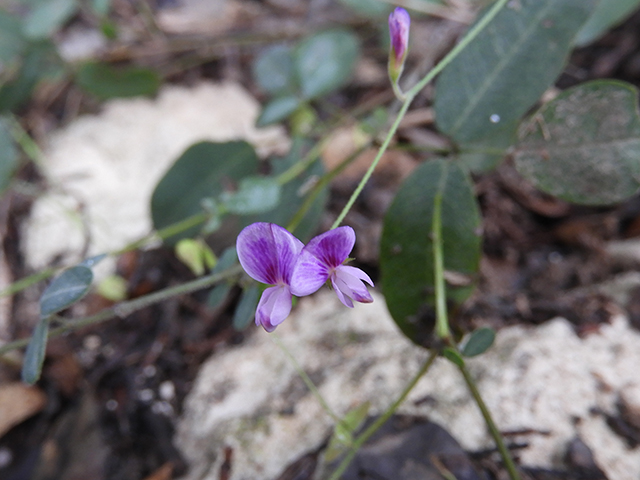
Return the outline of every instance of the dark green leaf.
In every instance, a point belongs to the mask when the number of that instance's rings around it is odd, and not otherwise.
[[[256,81],[263,90],[273,95],[277,95],[294,92],[296,88],[296,82],[291,48],[283,45],[277,45],[269,48],[262,52],[256,60],[253,66],[253,74]]]
[[[99,263],[109,255],[105,254],[100,254],[85,259],[78,265],[90,268],[91,268],[98,264]]]
[[[430,333],[426,320],[428,309],[434,306],[433,244],[431,236],[434,197],[438,193],[442,193],[442,230],[444,265],[445,270],[470,275],[476,274],[479,265],[481,241],[478,232],[480,217],[471,182],[465,173],[458,165],[442,160],[434,160],[419,166],[401,186],[385,216],[381,241],[380,262],[383,290],[389,311],[399,327],[411,340],[420,345]],[[474,287],[448,287],[447,298],[459,303],[468,297]]]
[[[93,277],[91,269],[84,266],[76,266],[66,270],[59,276],[55,278],[42,294],[40,301],[41,317],[47,317],[68,307],[82,298],[89,290]]]
[[[21,26],[21,21],[19,17],[12,15],[0,9],[0,61],[4,70],[9,67],[16,57],[22,53],[25,45],[25,40],[22,35]]]
[[[16,148],[10,132],[8,123],[6,119],[0,117],[0,195],[6,189],[13,177],[13,175],[18,165],[18,152]]]
[[[216,308],[220,306],[224,301],[227,297],[231,289],[231,285],[227,283],[222,283],[222,284],[215,286],[210,292],[207,299],[207,306],[211,308]]]
[[[586,23],[582,27],[577,36],[575,42],[577,46],[583,46],[595,40],[612,27],[619,23],[626,17],[630,15],[640,4],[640,0],[601,0]]]
[[[43,39],[50,36],[63,26],[63,24],[73,16],[79,7],[77,0],[39,0],[33,7],[29,14],[24,21],[23,30],[26,37],[33,39]]]
[[[540,97],[560,73],[571,48],[573,38],[586,20],[596,4],[596,0],[515,0],[508,3],[470,45],[446,67],[438,79],[435,97],[435,110],[438,127],[460,144],[469,144],[489,137],[506,125],[516,123]]]
[[[256,126],[263,127],[273,123],[279,122],[287,118],[297,110],[301,104],[301,102],[296,96],[290,95],[292,96],[277,97],[268,102],[263,108],[256,122]]]
[[[460,353],[453,349],[449,347],[445,347],[442,351],[442,356],[444,357],[459,367],[463,367],[465,362],[463,358]]]
[[[255,316],[255,311],[258,304],[260,293],[260,287],[254,284],[246,288],[243,292],[233,317],[233,326],[235,330],[242,331],[248,327]]]
[[[544,106],[520,128],[520,142],[515,153],[515,164],[519,172],[539,189],[570,202],[589,205],[604,205],[617,203],[634,195],[640,187],[640,119],[637,108],[637,90],[632,85],[616,81],[593,81],[569,89]]]
[[[299,44],[294,53],[294,62],[304,98],[310,99],[318,97],[337,89],[346,83],[350,77],[359,54],[359,44],[356,36],[349,31],[341,30],[331,30],[308,37]]]
[[[201,201],[206,198],[217,197],[223,193],[225,182],[238,181],[246,176],[255,175],[258,169],[258,158],[252,146],[242,140],[237,142],[219,143],[204,142],[193,145],[185,151],[169,170],[155,188],[151,201],[151,210],[154,227],[157,230],[201,212]],[[192,236],[197,232],[197,227],[167,240],[171,244],[181,238]]]
[[[483,327],[476,330],[471,334],[461,353],[466,357],[473,357],[482,354],[490,348],[495,339],[495,332],[490,328]]]
[[[473,173],[483,173],[495,169],[505,158],[507,149],[515,143],[517,138],[517,123],[505,125],[506,128],[497,131],[488,137],[461,146],[456,161],[463,165]]]
[[[234,265],[238,262],[237,252],[235,246],[226,248],[220,257],[216,265],[212,271],[212,274],[220,273],[226,270]]]
[[[263,213],[272,210],[277,206],[280,199],[281,187],[279,183],[272,177],[251,176],[243,178],[240,182],[237,192],[231,193],[226,192],[221,196],[221,200],[229,212],[240,215]]]
[[[150,96],[156,93],[161,83],[161,77],[154,71],[149,69],[132,67],[120,68],[115,68],[107,64],[90,62],[81,65],[76,74],[76,81],[82,89],[102,100],[120,97]]]
[[[26,350],[22,370],[22,381],[29,384],[34,384],[40,377],[45,356],[49,329],[49,318],[41,318],[35,328],[32,336]]]

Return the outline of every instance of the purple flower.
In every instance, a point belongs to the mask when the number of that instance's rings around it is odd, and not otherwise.
[[[277,225],[269,223],[254,223],[243,229],[238,236],[236,246],[239,260],[246,273],[255,280],[272,286],[264,291],[257,307],[255,319],[256,325],[262,325],[267,332],[271,332],[286,319],[292,309],[292,296],[290,288],[290,283],[295,264],[304,244],[285,229]]]
[[[369,303],[374,301],[363,282],[374,285],[368,275],[358,268],[343,265],[355,243],[355,232],[351,227],[343,226],[320,235],[314,238],[303,248],[295,265],[290,283],[292,293],[297,296],[307,295],[316,292],[329,278],[340,301],[347,307],[353,307],[353,300],[364,303]]]
[[[395,81],[400,75],[404,62],[408,47],[410,23],[410,17],[407,11],[401,7],[397,7],[389,16],[388,20],[391,44],[391,52],[389,62],[389,69],[392,74],[392,79]]]

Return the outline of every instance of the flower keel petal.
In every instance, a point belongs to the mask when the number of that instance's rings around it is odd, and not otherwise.
[[[256,311],[256,315],[255,319],[256,325],[260,325],[268,332],[274,331],[276,327],[286,319],[290,312],[292,307],[292,297],[288,287],[285,285],[278,286],[267,288],[262,295]]]

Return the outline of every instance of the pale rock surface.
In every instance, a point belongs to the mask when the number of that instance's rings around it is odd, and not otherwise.
[[[523,464],[530,466],[559,466],[569,440],[578,434],[592,448],[599,466],[613,479],[628,480],[640,478],[640,448],[629,449],[592,408],[614,413],[618,397],[630,385],[638,382],[640,359],[640,335],[621,317],[585,338],[579,339],[566,319],[556,319],[536,328],[517,326],[501,330],[491,351],[467,362],[500,429],[507,431],[530,429],[534,432],[517,438],[531,445],[520,453]],[[187,401],[175,441],[193,468],[185,479],[217,480],[225,446],[233,447],[232,480],[274,479],[285,466],[303,453],[317,448],[331,431],[332,421],[299,379],[292,364],[269,335],[259,329],[244,344],[215,354],[203,367]],[[368,400],[372,403],[371,414],[381,412],[396,398],[427,356],[400,334],[388,314],[383,299],[376,294],[374,304],[348,309],[342,306],[331,292],[325,291],[301,300],[293,315],[276,330],[280,339],[314,381],[333,410],[339,415]],[[399,411],[404,413],[424,415],[444,426],[465,448],[474,450],[492,446],[483,421],[454,365],[440,359],[419,383]]]
[[[236,83],[203,83],[193,88],[165,86],[156,99],[139,98],[114,100],[106,103],[101,114],[80,117],[65,128],[52,134],[44,148],[43,170],[53,188],[35,202],[24,236],[27,261],[32,268],[39,269],[47,265],[57,256],[63,256],[68,264],[80,258],[85,240],[89,240],[89,255],[121,248],[149,233],[151,229],[149,202],[156,184],[176,159],[192,144],[204,140],[224,142],[243,139],[254,145],[261,156],[274,153],[283,154],[288,148],[289,142],[281,127],[258,129],[254,126],[260,108],[259,103]]]

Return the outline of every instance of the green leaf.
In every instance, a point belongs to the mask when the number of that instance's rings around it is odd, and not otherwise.
[[[15,60],[17,56],[21,54],[25,46],[25,40],[22,34],[21,25],[21,21],[19,17],[10,14],[0,9],[0,60],[4,71]]]
[[[488,350],[494,342],[495,338],[495,332],[491,328],[483,327],[473,331],[461,352],[464,357],[473,357],[482,354]]]
[[[220,273],[226,270],[234,265],[238,262],[237,252],[235,246],[226,248],[220,257],[219,257],[218,261],[212,271],[212,274]]]
[[[295,112],[302,103],[300,99],[293,95],[288,96],[278,97],[269,101],[263,108],[256,122],[256,127],[262,127],[279,122],[287,118]]]
[[[175,251],[177,258],[181,260],[184,264],[188,266],[194,275],[199,276],[203,275],[207,269],[212,269],[216,262],[215,255],[208,245],[203,241],[199,239],[184,238],[178,241],[175,247]]]
[[[222,304],[227,297],[231,289],[231,285],[227,283],[222,283],[222,284],[215,286],[210,292],[207,299],[207,306],[210,308],[216,308]]]
[[[520,140],[515,153],[515,164],[518,172],[541,190],[570,202],[588,205],[606,205],[620,202],[634,195],[640,187],[640,119],[637,108],[637,90],[632,86],[623,82],[602,80],[585,83],[565,91],[554,100],[545,105],[526,122],[520,128]]]
[[[23,31],[26,37],[33,39],[43,39],[50,36],[63,26],[63,24],[73,16],[79,7],[77,0],[39,0],[34,6],[24,21],[23,26]]]
[[[442,351],[442,356],[444,357],[459,367],[463,367],[465,363],[463,357],[457,351],[450,347],[445,347]]]
[[[263,51],[256,60],[253,66],[253,76],[260,87],[265,91],[273,95],[279,95],[285,93],[294,92],[296,88],[296,81],[292,53],[292,49],[284,45],[275,45]]]
[[[505,159],[508,147],[516,143],[517,139],[517,123],[505,124],[504,128],[495,132],[489,136],[471,143],[460,145],[458,155],[456,161],[467,168],[473,173],[479,174],[493,170]]]
[[[21,374],[23,382],[30,384],[34,384],[40,377],[45,356],[49,329],[49,318],[41,318],[35,328],[26,350]]]
[[[309,99],[315,98],[335,90],[344,85],[350,77],[359,54],[359,46],[357,37],[349,31],[343,30],[330,30],[308,37],[299,44],[294,53],[294,63],[304,98]]]
[[[244,178],[240,181],[238,191],[233,193],[226,192],[221,196],[221,200],[229,212],[243,215],[267,212],[273,209],[277,206],[280,199],[281,185],[272,177],[253,176]]]
[[[151,204],[151,211],[154,227],[157,230],[185,219],[202,211],[201,202],[204,198],[217,197],[223,193],[225,184],[231,181],[239,181],[244,177],[256,174],[258,169],[258,158],[252,146],[243,140],[223,143],[202,142],[189,147],[176,161],[157,185],[152,195]],[[198,230],[198,226],[166,240],[171,244],[182,238],[194,236]]]
[[[102,100],[120,97],[150,96],[156,93],[161,84],[161,78],[155,71],[145,68],[132,67],[120,68],[115,68],[107,64],[90,62],[80,66],[76,74],[76,81],[82,89]]]
[[[640,0],[601,0],[586,23],[581,28],[576,38],[575,42],[577,46],[584,46],[592,42],[629,16],[640,4]]]
[[[508,3],[479,35],[444,69],[437,82],[435,96],[436,121],[440,130],[453,138],[458,144],[468,144],[491,136],[506,125],[517,122],[540,97],[561,72],[572,45],[573,38],[586,20],[596,4],[596,0],[515,0]]]
[[[9,129],[9,125],[7,120],[1,117],[0,118],[0,195],[7,188],[13,177],[13,175],[18,165],[19,156]]]
[[[242,331],[248,327],[255,316],[255,311],[258,304],[260,293],[260,287],[253,283],[252,285],[244,289],[234,315],[232,324],[235,330]]]
[[[93,12],[97,15],[103,17],[107,15],[111,6],[111,0],[90,0],[89,4]]]
[[[53,280],[43,293],[40,299],[40,303],[41,317],[47,317],[68,307],[76,302],[86,295],[91,285],[93,278],[93,274],[90,268],[83,266],[76,266],[66,270],[59,276]]]
[[[118,275],[109,275],[100,281],[97,286],[97,293],[106,299],[115,302],[119,302],[125,300],[127,297],[127,280]]]
[[[389,311],[400,329],[414,342],[421,345],[431,332],[425,318],[435,304],[434,292],[433,243],[431,238],[434,197],[438,193],[442,193],[442,230],[444,265],[445,270],[473,276],[478,270],[481,248],[481,240],[478,234],[480,216],[470,179],[459,165],[439,159],[422,164],[402,184],[384,218],[381,242],[380,261],[382,288]],[[474,286],[455,287],[451,286],[447,290],[448,299],[458,303],[466,299]]]

